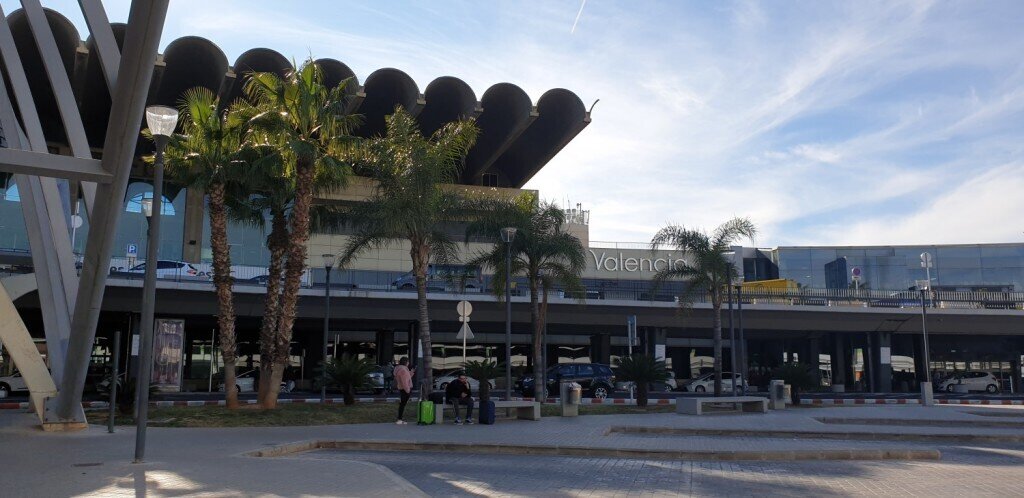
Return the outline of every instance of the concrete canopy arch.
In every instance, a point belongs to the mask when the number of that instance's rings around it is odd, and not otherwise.
[[[83,95],[80,106],[86,134],[91,147],[102,148],[108,124],[111,102],[110,91],[103,74],[103,69],[94,40],[91,36],[86,42],[86,47],[89,52],[87,60],[83,86]],[[118,49],[122,49],[127,26],[122,23],[111,23],[111,27]]]
[[[538,116],[493,165],[492,167],[508,177],[512,187],[521,187],[582,130],[590,121],[589,115],[578,96],[566,89],[553,89],[548,91],[538,100],[537,109]]]
[[[195,36],[187,36],[175,40],[168,45],[163,56],[165,67],[160,86],[152,102],[160,105],[177,106],[185,91],[195,87],[202,87],[218,93],[229,68],[227,59],[223,52],[216,44],[204,38]]]
[[[365,96],[357,111],[364,116],[364,124],[356,131],[356,135],[364,137],[378,136],[385,132],[385,117],[393,113],[396,106],[401,106],[414,115],[417,113],[419,102],[419,91],[415,82],[405,72],[392,68],[383,68],[373,72],[367,77],[363,90]]]
[[[473,117],[477,108],[477,102],[475,94],[468,84],[462,80],[451,76],[442,76],[432,81],[425,90],[425,104],[418,118],[421,132],[426,136],[430,136],[447,123]]]
[[[221,102],[225,104],[235,100],[243,95],[243,87],[248,74],[256,72],[272,72],[282,76],[293,69],[293,65],[279,52],[266,48],[254,48],[245,52],[238,57],[233,65],[234,81],[226,93],[221,95]]]
[[[19,8],[8,16],[8,21],[27,76],[33,83],[32,96],[39,114],[45,136],[48,142],[69,143],[63,126],[60,112],[37,45],[24,10]],[[73,24],[59,12],[43,8],[46,18],[55,40],[61,60],[69,79],[73,79],[76,53],[80,43],[79,35]]]
[[[470,184],[478,183],[479,178],[502,153],[506,150],[531,122],[534,117],[532,111],[532,102],[528,95],[519,87],[510,83],[500,83],[492,86],[485,92],[481,101],[482,112],[476,120],[480,131],[476,144],[470,151],[466,159],[466,165],[463,175],[463,182]]]

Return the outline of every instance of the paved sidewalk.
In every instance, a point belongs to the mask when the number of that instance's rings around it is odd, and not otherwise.
[[[625,426],[734,429],[778,429],[847,432],[911,431],[926,434],[1023,434],[1024,428],[974,428],[970,422],[1024,420],[1024,410],[1013,407],[956,407],[866,406],[859,407],[805,408],[762,414],[687,416],[672,414],[593,415],[574,418],[547,417],[539,421],[501,420],[494,426],[398,426],[389,423],[329,426],[204,429],[150,428],[146,465],[130,465],[135,428],[123,427],[111,436],[95,425],[83,433],[65,434],[44,433],[36,428],[34,416],[10,412],[0,413],[0,466],[4,475],[0,496],[139,495],[144,491],[147,496],[194,495],[220,496],[241,495],[287,495],[402,496],[419,494],[415,488],[379,463],[389,464],[393,457],[366,458],[366,454],[337,451],[316,459],[317,452],[277,458],[257,458],[242,455],[258,449],[309,440],[492,443],[507,443],[696,451],[836,449],[936,449],[956,455],[964,469],[970,467],[972,454],[1004,454],[1016,463],[1024,456],[1024,444],[959,444],[758,437],[606,435],[611,426]],[[686,464],[637,460],[545,457],[554,462],[578,462],[588,468],[601,461],[617,461],[614,466],[657,468],[710,468],[729,476],[730,469],[764,468],[697,462]],[[951,421],[956,427],[822,424],[818,417],[873,419],[899,418],[911,421]],[[452,455],[452,460],[539,461],[535,457]],[[429,454],[405,453],[410,458],[443,470],[449,460],[433,461]],[[874,463],[877,469],[907,468],[917,463]],[[1003,417],[977,415],[981,410],[1006,410]],[[771,485],[750,473],[734,478]],[[859,490],[839,484],[829,488],[834,492]],[[824,468],[847,468],[834,461]],[[735,490],[749,494],[756,488]],[[840,464],[859,466],[866,462]]]

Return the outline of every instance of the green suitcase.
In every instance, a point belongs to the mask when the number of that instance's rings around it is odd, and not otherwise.
[[[433,401],[425,400],[418,403],[418,414],[417,425],[431,425],[435,424],[435,404]]]

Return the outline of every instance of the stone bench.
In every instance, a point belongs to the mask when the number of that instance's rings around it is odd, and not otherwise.
[[[677,414],[703,415],[704,405],[713,404],[729,404],[733,405],[735,411],[763,413],[767,413],[768,409],[768,399],[760,396],[729,396],[725,397],[680,397],[676,399]]]
[[[500,400],[493,400],[496,410],[501,409],[516,409],[516,418],[523,420],[532,420],[537,421],[541,419],[541,403],[533,401],[513,400],[506,401]],[[442,405],[435,405],[435,419],[437,424],[444,424],[444,410],[454,410],[453,405],[449,403],[445,403]],[[474,415],[479,414],[479,400],[476,399],[474,405]],[[459,412],[464,413],[465,407],[460,405]]]

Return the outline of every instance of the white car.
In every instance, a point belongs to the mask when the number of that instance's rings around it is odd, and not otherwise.
[[[705,374],[693,379],[686,381],[683,386],[684,391],[701,393],[714,391],[714,372]],[[741,375],[728,372],[723,372],[722,377],[722,387],[723,391],[731,392],[733,388],[734,379],[737,382],[741,381]],[[744,389],[750,387],[744,379],[743,384]]]
[[[663,383],[655,383],[654,388],[655,390],[659,390],[663,387],[665,391],[674,391],[678,389],[678,385],[673,371],[669,370],[668,372],[669,376]],[[617,381],[615,384],[615,391],[628,391],[633,383],[626,381]]]
[[[941,391],[953,392],[955,385],[962,384],[967,386],[968,391],[983,391],[994,394],[999,392],[999,381],[990,372],[966,372],[957,374],[944,380],[939,383],[938,388]]]
[[[15,392],[27,392],[28,390],[26,383],[19,372],[15,372],[10,376],[0,377],[0,398],[4,398]]]
[[[208,277],[207,273],[194,265],[186,262],[167,260],[159,260],[157,263],[156,278],[192,278],[199,279]],[[144,274],[146,269],[146,263],[141,263],[123,271],[126,273],[137,274]]]
[[[458,378],[458,376],[465,373],[461,370],[454,370],[440,375],[434,379],[434,390],[445,390],[450,383]],[[479,391],[479,381],[471,377],[467,377],[467,378],[471,391]],[[490,389],[494,390],[495,383],[493,379],[488,382]]]

